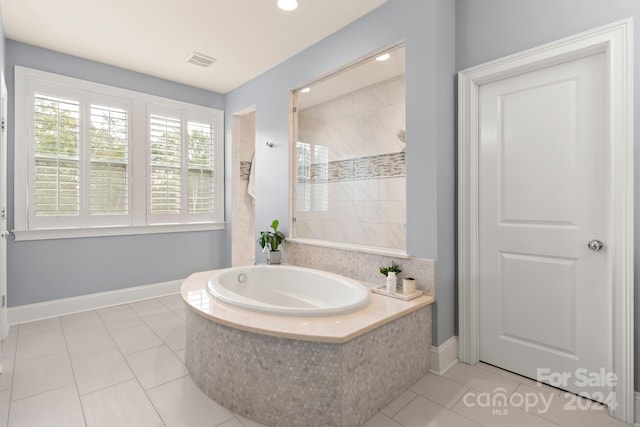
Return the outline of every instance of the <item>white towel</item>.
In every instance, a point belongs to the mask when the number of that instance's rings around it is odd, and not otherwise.
[[[247,193],[252,199],[252,204],[256,205],[255,204],[255,150],[251,161],[249,176],[249,179],[247,187]]]

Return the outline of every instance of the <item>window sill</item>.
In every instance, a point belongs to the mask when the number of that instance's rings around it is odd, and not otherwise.
[[[180,224],[161,224],[138,226],[113,226],[82,228],[69,228],[26,230],[13,230],[12,233],[15,237],[15,241],[50,240],[57,239],[78,238],[133,235],[150,234],[159,234],[179,232],[212,231],[225,229],[225,222],[218,223],[202,223]]]

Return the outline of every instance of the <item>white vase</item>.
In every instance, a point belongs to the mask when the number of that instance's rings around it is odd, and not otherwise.
[[[281,252],[278,250],[274,251],[269,251],[267,252],[268,264],[272,265],[276,265],[281,263]]]
[[[388,293],[391,294],[395,294],[397,290],[397,282],[396,273],[394,272],[388,272],[387,278],[386,281],[386,288]]]

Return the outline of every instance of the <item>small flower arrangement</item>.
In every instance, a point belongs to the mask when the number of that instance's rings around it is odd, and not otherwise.
[[[395,272],[397,276],[397,274],[401,273],[402,270],[401,270],[399,265],[393,261],[392,262],[390,266],[380,266],[379,269],[380,273],[386,277],[387,277],[389,272]]]

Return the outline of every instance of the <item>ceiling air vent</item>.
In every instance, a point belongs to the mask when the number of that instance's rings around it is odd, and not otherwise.
[[[216,62],[216,59],[207,55],[201,53],[193,52],[188,58],[188,62],[195,65],[202,67],[208,67],[212,65]]]

